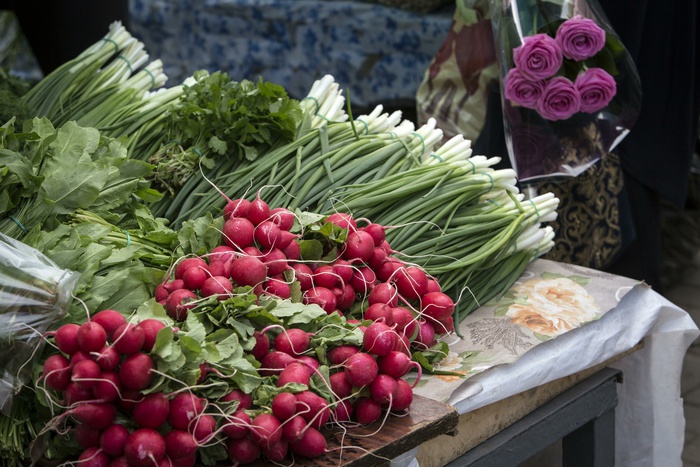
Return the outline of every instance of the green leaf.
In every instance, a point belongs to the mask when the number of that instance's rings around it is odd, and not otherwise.
[[[323,255],[323,245],[320,241],[316,240],[299,240],[300,248],[300,259],[303,261],[312,262],[320,260]]]

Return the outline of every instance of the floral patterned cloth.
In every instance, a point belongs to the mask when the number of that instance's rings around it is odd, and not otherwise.
[[[350,1],[212,0],[131,0],[129,30],[143,42],[152,58],[161,58],[171,86],[182,81],[197,69],[220,70],[227,72],[233,79],[264,79],[284,86],[293,97],[302,98],[315,80],[326,74],[332,74],[342,86],[349,88],[353,105],[364,106],[414,100],[417,89],[430,62],[443,42],[451,23],[454,7],[446,7],[430,14],[423,14],[371,3]]]

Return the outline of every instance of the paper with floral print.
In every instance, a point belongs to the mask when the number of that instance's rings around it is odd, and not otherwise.
[[[459,335],[453,335],[443,338],[450,346],[449,355],[435,368],[445,372],[452,372],[460,375],[424,375],[414,390],[417,394],[437,400],[448,401],[455,390],[462,387],[469,378],[496,366],[515,362],[528,351],[545,342],[597,320],[617,305],[622,297],[640,282],[631,279],[573,265],[539,259],[531,263],[511,289],[497,300],[485,304],[465,318],[459,326]],[[479,384],[462,392],[462,397],[468,397],[481,391]],[[573,354],[578,349],[568,349]]]

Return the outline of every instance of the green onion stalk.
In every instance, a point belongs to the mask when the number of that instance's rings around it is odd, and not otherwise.
[[[110,24],[108,33],[101,39],[86,49],[76,57],[66,62],[50,73],[41,80],[25,94],[21,97],[21,101],[29,106],[33,116],[44,116],[53,121],[60,119],[66,109],[73,109],[80,106],[79,102],[86,98],[86,91],[91,90],[96,83],[107,83],[118,74],[119,67],[108,66],[108,73],[101,73],[102,68],[112,59],[116,60],[126,49],[137,41],[124,27],[119,21]]]

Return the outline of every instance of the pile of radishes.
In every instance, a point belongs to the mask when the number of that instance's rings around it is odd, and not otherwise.
[[[178,321],[185,319],[187,310],[195,306],[201,298],[215,296],[223,300],[230,296],[238,286],[252,286],[257,293],[288,299],[292,296],[292,284],[297,284],[303,294],[302,301],[319,305],[328,313],[339,312],[350,318],[380,320],[420,348],[434,344],[435,336],[454,331],[453,315],[454,303],[449,296],[441,292],[438,282],[418,266],[408,264],[396,257],[385,237],[385,227],[375,223],[359,226],[350,214],[338,213],[329,216],[320,223],[330,223],[347,230],[347,237],[331,259],[317,260],[301,260],[301,245],[304,240],[304,228],[295,224],[295,214],[284,207],[271,208],[259,196],[251,202],[245,199],[231,200],[225,208],[221,244],[206,255],[183,258],[177,264],[171,277],[156,288],[155,299],[162,303],[172,318]]]
[[[207,450],[225,447],[225,455],[236,464],[249,464],[262,457],[279,463],[290,456],[315,457],[330,452],[323,430],[379,423],[389,415],[405,413],[413,401],[413,388],[421,376],[421,365],[412,359],[413,352],[426,350],[435,344],[437,335],[451,331],[454,303],[423,270],[394,258],[381,226],[370,223],[360,228],[348,214],[336,214],[320,220],[315,227],[300,226],[294,213],[284,208],[271,209],[258,197],[254,201],[232,200],[224,212],[221,243],[206,254],[183,258],[174,265],[171,276],[156,287],[154,298],[174,321],[186,327],[190,318],[198,319],[214,306],[226,306],[237,294],[253,292],[257,300],[294,301],[314,306],[320,318],[305,326],[265,325],[246,336],[245,355],[254,362],[262,383],[248,394],[224,377],[225,369],[198,362],[201,374],[196,386],[179,385],[177,390],[164,391],[161,378],[153,385],[154,375],[162,375],[156,350],[152,351],[158,332],[172,333],[176,341],[182,330],[152,317],[133,324],[115,310],[102,310],[84,324],[65,324],[54,333],[54,343],[60,352],[45,359],[42,379],[57,396],[64,411],[51,424],[67,420],[82,451],[78,465],[92,467],[123,466],[192,466]],[[301,256],[310,232],[317,234],[323,225],[342,233],[327,245],[320,258],[309,260]],[[225,396],[209,397],[205,389],[222,382],[228,388]],[[412,386],[403,377],[415,369],[415,381]]]

